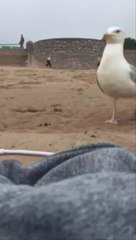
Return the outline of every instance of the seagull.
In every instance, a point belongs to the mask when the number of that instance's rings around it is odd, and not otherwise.
[[[110,27],[103,36],[103,38],[106,42],[106,46],[105,46],[101,60],[97,70],[97,82],[99,87],[103,93],[104,93],[113,99],[113,109],[112,116],[110,120],[106,121],[106,123],[114,124],[118,123],[115,116],[116,112],[116,101],[120,98],[131,98],[136,97],[136,68],[132,65],[128,63],[124,56],[123,49],[125,38],[125,32],[119,27]]]

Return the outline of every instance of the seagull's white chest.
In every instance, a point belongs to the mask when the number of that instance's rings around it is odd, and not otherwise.
[[[100,86],[104,93],[114,98],[128,98],[132,97],[136,95],[136,87],[134,82],[132,81],[131,80],[129,74],[129,65],[125,59],[121,56],[122,57],[118,56],[118,57],[115,55],[110,53],[109,57],[108,54],[102,58],[100,65],[97,71],[97,76],[98,82]]]

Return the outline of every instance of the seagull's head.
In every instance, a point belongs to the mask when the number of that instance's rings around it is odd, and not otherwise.
[[[103,41],[104,40],[108,43],[122,43],[123,45],[125,38],[125,34],[123,30],[119,27],[111,27],[104,33],[103,37]]]

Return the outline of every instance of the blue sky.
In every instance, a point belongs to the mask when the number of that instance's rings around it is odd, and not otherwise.
[[[0,22],[1,26],[0,35],[0,43],[17,43],[19,40],[21,32],[24,34],[26,41],[30,40],[34,41],[42,39],[58,37],[69,37],[96,38],[100,39],[103,33],[108,27],[113,26],[121,26],[126,32],[126,36],[132,37],[136,38],[135,25],[135,14],[136,5],[135,0],[67,0],[4,0],[0,0]]]

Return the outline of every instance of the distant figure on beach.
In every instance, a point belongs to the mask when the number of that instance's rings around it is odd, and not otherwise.
[[[47,61],[46,66],[48,67],[52,67],[51,62],[51,57],[49,57],[51,56],[47,57]]]
[[[23,34],[21,34],[19,45],[20,45],[20,48],[24,48],[24,44],[25,40]]]

